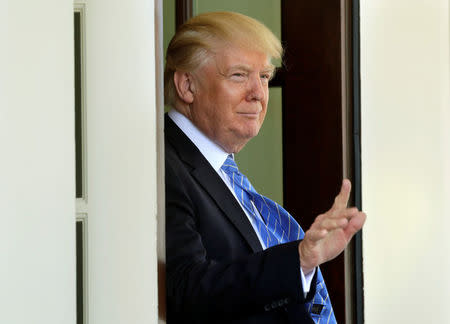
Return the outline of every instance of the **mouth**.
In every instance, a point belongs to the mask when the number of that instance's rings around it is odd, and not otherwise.
[[[250,118],[258,118],[260,115],[261,111],[256,111],[258,112],[238,112],[239,115],[243,117]]]

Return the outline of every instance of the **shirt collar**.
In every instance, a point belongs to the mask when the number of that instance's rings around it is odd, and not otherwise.
[[[194,144],[198,148],[202,154],[215,170],[218,172],[229,154],[225,151],[202,132],[186,117],[175,109],[171,109],[168,114],[168,115],[172,120]]]

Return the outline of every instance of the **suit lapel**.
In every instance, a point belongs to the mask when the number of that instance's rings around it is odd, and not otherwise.
[[[233,195],[213,168],[209,166],[208,168],[204,167],[200,167],[193,170],[192,174],[196,179],[205,189],[215,201],[218,206],[235,226],[251,247],[254,252],[260,251],[262,250],[261,245],[257,236],[247,217]]]
[[[198,149],[170,118],[166,114],[165,119],[165,132],[166,138],[175,149],[183,161],[191,166],[191,174],[212,198],[225,215],[240,233],[250,246],[253,251],[256,252],[263,250],[257,236],[246,215],[233,195],[218,174],[211,166]]]

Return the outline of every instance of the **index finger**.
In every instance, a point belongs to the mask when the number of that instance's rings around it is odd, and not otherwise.
[[[344,179],[341,186],[341,189],[338,195],[336,196],[335,201],[333,207],[341,209],[342,208],[346,208],[347,206],[350,195],[351,189],[351,183],[348,179]]]

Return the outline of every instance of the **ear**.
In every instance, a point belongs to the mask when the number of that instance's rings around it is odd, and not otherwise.
[[[194,93],[195,87],[194,87],[192,74],[185,72],[180,71],[176,71],[174,74],[174,84],[178,95],[181,100],[187,104],[191,104],[194,100]]]

